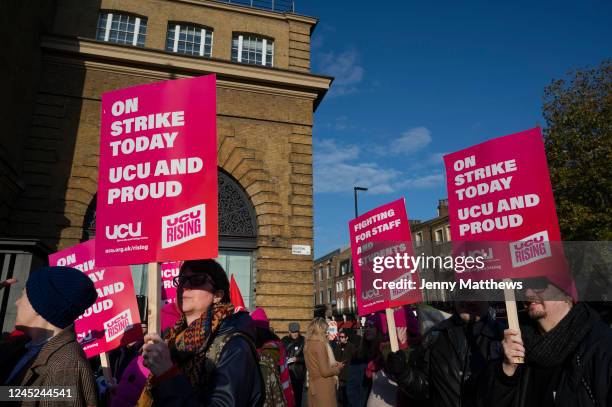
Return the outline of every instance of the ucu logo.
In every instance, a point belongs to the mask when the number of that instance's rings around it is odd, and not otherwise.
[[[92,330],[88,330],[87,332],[79,333],[77,335],[77,342],[82,345],[90,342],[96,339],[92,334]]]
[[[529,247],[538,243],[541,243],[545,241],[545,238],[542,231],[538,234],[532,236],[536,236],[535,237],[531,239],[518,242],[519,243],[514,243],[514,249],[517,250],[521,250]]]
[[[191,219],[196,219],[200,217],[200,210],[197,210],[192,212],[183,214],[179,217],[169,218],[166,221],[167,226],[174,226],[180,223],[184,223],[190,220]]]
[[[376,289],[372,289],[368,291],[363,293],[362,294],[362,299],[365,300],[371,299],[380,296],[380,290]]]
[[[205,204],[200,204],[177,213],[162,217],[162,240],[161,245],[163,249],[175,246],[206,235],[205,226]]]
[[[111,232],[111,227],[106,226],[106,237],[109,239],[114,240],[119,238],[123,239],[129,236],[132,237],[141,237],[141,222],[137,222],[136,227],[131,223],[127,224],[114,225],[112,234]]]

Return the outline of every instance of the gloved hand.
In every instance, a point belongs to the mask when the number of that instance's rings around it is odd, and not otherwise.
[[[390,352],[387,358],[386,368],[389,373],[396,377],[402,376],[402,373],[406,371],[407,367],[406,353],[401,350],[394,352]]]

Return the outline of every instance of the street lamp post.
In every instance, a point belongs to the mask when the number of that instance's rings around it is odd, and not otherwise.
[[[357,192],[358,191],[366,191],[369,189],[362,187],[354,186],[354,200],[355,214],[355,218],[359,217],[358,212]]]
[[[357,191],[364,191],[364,192],[368,190],[368,188],[354,186],[354,199],[355,219],[359,216],[358,212]],[[349,274],[352,270],[352,255],[349,259]],[[361,324],[360,327],[360,335],[363,335],[363,324]],[[357,295],[356,291],[354,295]]]

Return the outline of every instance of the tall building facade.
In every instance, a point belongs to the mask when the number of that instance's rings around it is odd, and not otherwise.
[[[319,258],[315,259],[313,269],[314,293],[315,306],[324,306],[327,311],[327,316],[332,316],[345,319],[351,319],[357,314],[355,280],[352,265],[350,246],[335,250]]]
[[[24,31],[25,42],[11,42],[6,49],[10,72],[2,78],[14,103],[3,110],[9,130],[0,143],[0,278],[19,276],[21,281],[0,297],[5,328],[14,318],[12,305],[32,267],[43,263],[47,252],[62,249],[95,236],[101,94],[107,91],[165,80],[212,74],[217,74],[217,132],[218,136],[220,261],[236,278],[248,305],[264,307],[276,330],[286,332],[288,321],[306,321],[312,317],[312,256],[291,249],[294,245],[313,246],[312,173],[312,135],[313,113],[329,89],[332,78],[310,73],[310,39],[318,20],[291,12],[292,6],[278,10],[283,1],[258,2],[263,8],[209,0],[105,0],[93,1],[71,0],[27,2],[3,4],[4,14],[13,17],[13,33]],[[145,292],[143,270],[133,266],[133,276],[137,291]]]

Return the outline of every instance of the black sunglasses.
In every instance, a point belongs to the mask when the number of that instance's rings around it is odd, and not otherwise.
[[[174,287],[185,286],[188,282],[190,287],[197,287],[202,286],[208,283],[210,283],[214,288],[214,284],[211,278],[208,274],[194,274],[190,275],[180,275],[173,278],[173,283]]]
[[[543,291],[547,289],[550,283],[548,279],[544,277],[536,277],[534,278],[529,278],[525,279],[517,280],[522,282],[523,287],[522,291],[526,291],[527,289],[531,289],[537,292],[539,291]]]

